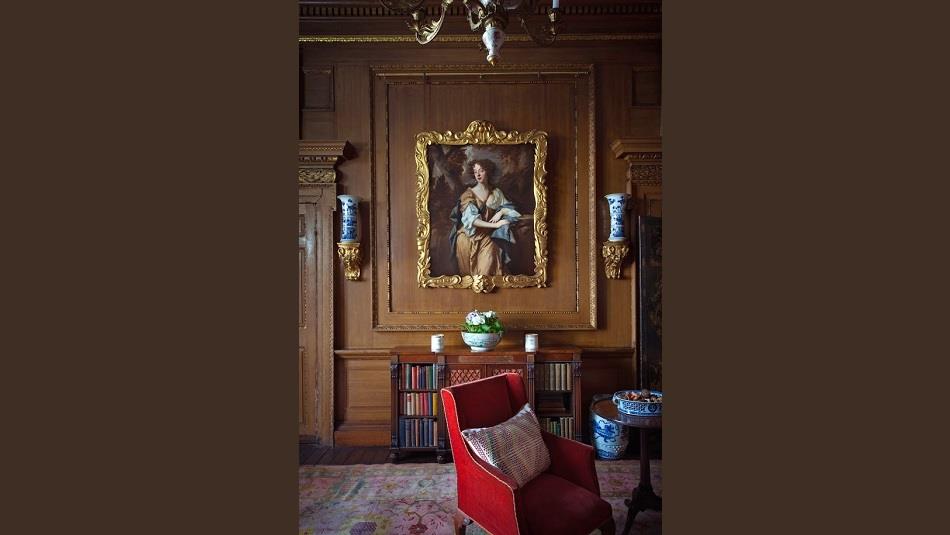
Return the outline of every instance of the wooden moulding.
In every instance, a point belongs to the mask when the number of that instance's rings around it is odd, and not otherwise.
[[[616,158],[625,160],[628,165],[627,173],[628,191],[634,199],[640,200],[648,196],[659,197],[662,180],[662,140],[659,136],[651,138],[623,138],[615,140],[611,145],[611,149]],[[650,215],[641,209],[637,211],[639,215]]]
[[[456,328],[471,307],[460,302],[455,281],[430,287],[429,282],[445,273],[439,270],[422,279],[427,288],[419,288],[420,239],[425,247],[425,234],[419,232],[418,161],[416,152],[402,142],[424,132],[446,132],[450,124],[435,124],[432,118],[458,108],[457,91],[470,91],[476,86],[492,95],[513,94],[502,106],[479,99],[466,104],[470,117],[502,114],[504,132],[539,130],[558,142],[559,149],[546,155],[545,170],[558,169],[556,196],[545,195],[545,199],[562,207],[561,218],[547,217],[545,231],[556,239],[544,248],[556,248],[563,253],[549,259],[543,273],[543,287],[506,287],[493,279],[494,288],[458,277],[457,286],[479,291],[478,307],[505,311],[506,328],[517,330],[597,330],[598,247],[595,222],[596,130],[594,67],[590,64],[507,64],[491,69],[481,65],[372,64],[373,148],[373,197],[388,201],[376,203],[372,210],[372,330],[382,332],[448,331]],[[419,94],[431,94],[413,113],[393,113],[399,100]],[[525,105],[539,94],[545,95],[548,108]],[[466,122],[452,123],[464,130]],[[535,228],[535,239],[542,234]]]

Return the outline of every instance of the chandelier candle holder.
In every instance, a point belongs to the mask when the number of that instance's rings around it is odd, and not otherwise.
[[[605,262],[605,271],[608,279],[619,279],[622,261],[629,251],[629,241],[625,233],[625,227],[626,205],[630,195],[626,193],[613,193],[604,195],[608,202],[610,217],[610,234],[608,240],[602,244],[602,252]]]
[[[548,46],[556,40],[560,0],[553,0],[547,11],[547,22],[540,22],[533,26],[529,24],[530,16],[536,13],[543,2],[535,0],[461,0],[467,11],[467,19],[473,32],[482,34],[483,49],[487,51],[486,60],[492,65],[496,65],[500,58],[500,48],[504,44],[509,14],[517,15],[523,29],[537,45]],[[415,33],[416,39],[420,44],[429,43],[438,35],[450,6],[456,0],[442,0],[438,18],[427,18],[426,10],[424,6],[425,0],[379,0],[385,8],[408,16],[407,26]]]
[[[345,277],[349,280],[358,280],[360,275],[360,265],[361,259],[359,237],[359,217],[358,210],[360,198],[353,195],[337,195],[341,205],[341,233],[340,240],[337,244],[338,252],[343,264]]]

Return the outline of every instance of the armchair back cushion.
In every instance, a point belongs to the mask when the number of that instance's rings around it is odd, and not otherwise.
[[[462,430],[461,434],[476,455],[480,458],[514,479],[519,488],[547,469],[551,463],[549,453],[540,432],[540,427],[536,417],[529,405],[525,404],[520,411],[509,419],[495,426]]]

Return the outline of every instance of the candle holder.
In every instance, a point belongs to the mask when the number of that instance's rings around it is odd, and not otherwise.
[[[341,231],[340,242],[337,243],[338,253],[342,261],[345,275],[348,280],[358,280],[360,275],[360,266],[361,258],[359,238],[359,217],[358,210],[360,197],[352,195],[337,195],[341,205]]]

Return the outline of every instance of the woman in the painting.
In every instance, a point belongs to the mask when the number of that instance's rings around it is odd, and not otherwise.
[[[504,267],[511,259],[507,249],[516,242],[509,226],[521,216],[499,188],[495,187],[496,169],[494,162],[486,159],[471,160],[467,165],[474,178],[474,184],[464,190],[450,216],[454,224],[455,231],[450,233],[451,250],[457,262],[458,275],[502,275]]]

